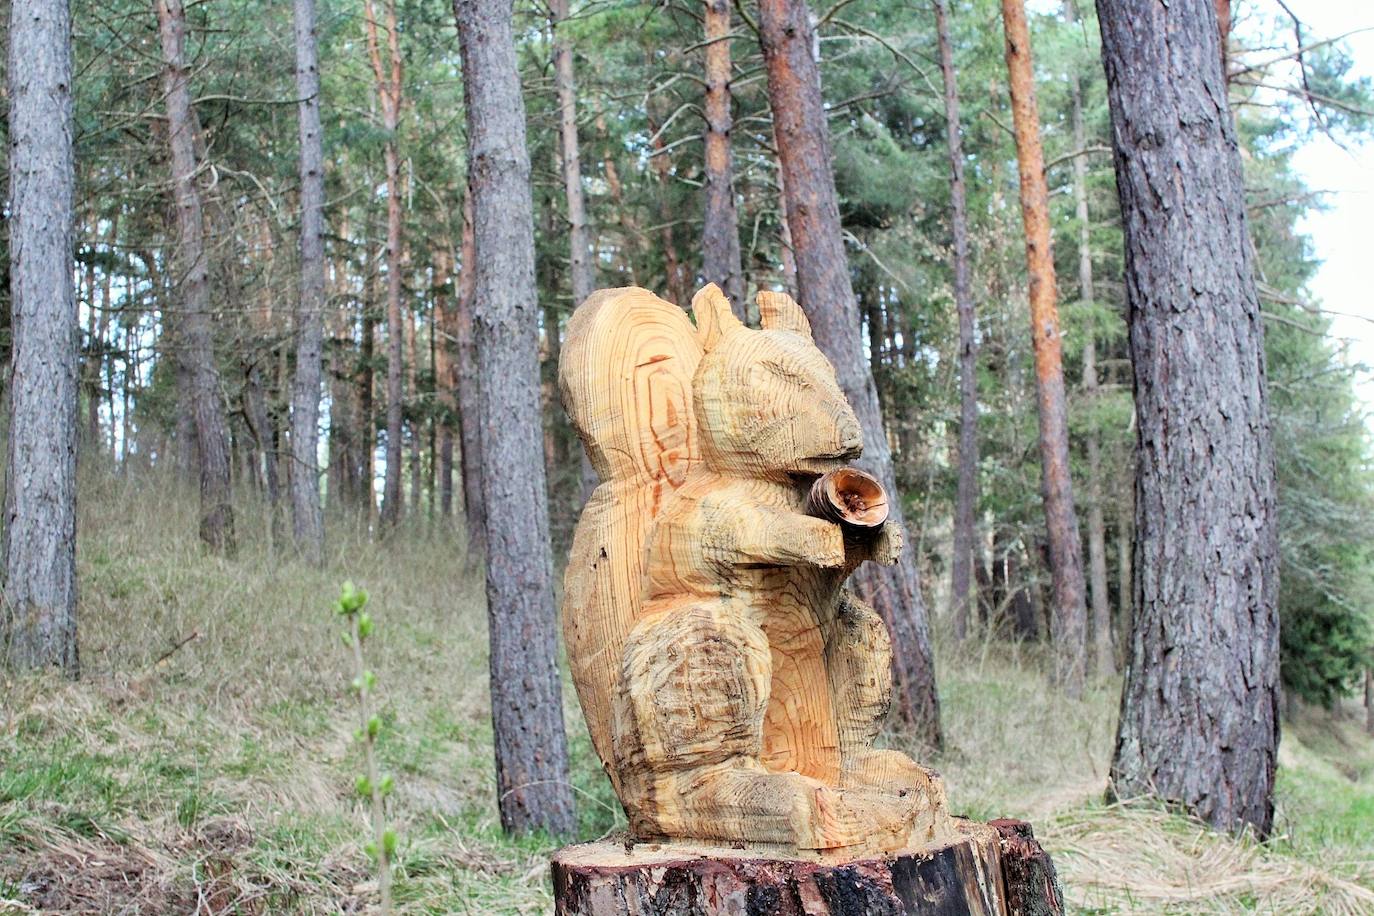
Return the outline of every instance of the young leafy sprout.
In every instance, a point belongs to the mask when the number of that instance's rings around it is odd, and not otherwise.
[[[341,633],[344,644],[352,649],[357,674],[351,685],[357,697],[361,725],[354,735],[363,748],[366,771],[355,780],[355,789],[359,797],[370,801],[373,837],[363,848],[377,863],[381,913],[391,913],[390,886],[390,864],[395,855],[397,843],[396,833],[386,825],[384,798],[394,790],[394,778],[389,774],[378,776],[375,749],[382,725],[380,716],[371,711],[371,699],[376,686],[376,676],[366,667],[363,651],[364,642],[374,633],[375,621],[366,608],[368,593],[348,581],[341,588],[340,595],[334,604],[334,611],[348,622],[348,628]]]

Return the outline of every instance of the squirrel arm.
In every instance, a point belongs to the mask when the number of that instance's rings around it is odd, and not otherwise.
[[[739,508],[734,514],[732,548],[738,556],[737,562],[774,565],[811,565],[823,568],[841,568],[845,563],[845,545],[840,525],[797,513],[753,505]]]
[[[869,538],[861,539],[847,538],[845,567],[850,570],[857,568],[864,560],[871,560],[885,566],[895,565],[900,556],[905,544],[904,533],[900,525],[890,518]]]

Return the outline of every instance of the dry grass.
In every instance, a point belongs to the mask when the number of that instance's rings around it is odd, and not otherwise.
[[[1311,863],[1276,846],[1223,836],[1203,826],[1150,805],[1085,808],[1070,811],[1042,822],[1042,841],[1050,848],[1077,911],[1120,912],[1232,913],[1248,909],[1268,913],[1319,913],[1342,916],[1374,913],[1374,863]]]
[[[380,753],[397,782],[392,815],[401,838],[396,897],[403,912],[541,913],[550,911],[546,838],[507,839],[497,824],[488,709],[485,620],[479,580],[463,571],[461,542],[421,525],[378,544],[340,518],[332,521],[327,567],[316,571],[275,548],[262,509],[245,504],[239,520],[244,547],[232,562],[206,556],[194,542],[194,498],[171,481],[134,482],[115,478],[85,481],[80,564],[83,680],[76,684],[28,677],[0,684],[0,912],[129,913],[346,913],[366,911],[376,894],[361,844],[367,832],[364,812],[349,791],[358,768],[347,663],[328,604],[345,576],[369,588],[380,630],[369,646],[387,725]],[[1035,652],[990,643],[939,649],[948,749],[933,762],[945,773],[955,810],[980,818],[1005,815],[1029,818],[1055,858],[1075,910],[1109,912],[1374,912],[1374,746],[1344,722],[1308,714],[1284,739],[1279,838],[1268,844],[1222,837],[1156,809],[1101,804],[1117,697],[1115,683],[1100,684],[1072,703],[1045,688]],[[620,823],[569,691],[567,705],[583,836],[594,836]]]
[[[951,747],[933,759],[945,775],[953,809],[981,819],[1010,815],[1031,821],[1041,842],[1052,853],[1073,912],[1178,913],[1374,914],[1374,741],[1361,733],[1353,716],[1306,710],[1286,726],[1281,751],[1275,837],[1266,843],[1218,834],[1200,823],[1148,804],[1107,805],[1104,801],[1120,686],[1119,678],[1091,684],[1081,700],[1071,701],[1049,689],[1039,671],[1049,670],[1036,648],[975,643],[960,647],[940,639],[943,712]]]
[[[72,684],[39,677],[4,684],[0,725],[0,897],[60,912],[355,912],[370,898],[369,864],[361,850],[367,823],[350,790],[358,765],[348,663],[329,604],[345,576],[369,588],[380,635],[369,644],[369,663],[377,672],[387,728],[381,754],[398,781],[392,815],[402,839],[398,894],[404,909],[416,911],[543,912],[549,907],[544,878],[546,841],[505,841],[496,818],[485,668],[486,632],[479,580],[463,571],[463,545],[438,531],[404,530],[380,545],[343,520],[334,520],[326,569],[314,570],[272,546],[269,522],[258,506],[240,507],[241,551],[233,561],[207,556],[187,533],[195,530],[194,499],[171,480],[151,485],[111,478],[83,500],[80,556],[82,681]],[[227,833],[241,839],[231,850],[212,840]]]

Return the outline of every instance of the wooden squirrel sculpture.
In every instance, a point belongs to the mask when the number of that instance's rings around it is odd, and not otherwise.
[[[681,309],[639,288],[603,290],[588,298],[571,317],[560,365],[561,397],[601,480],[578,522],[566,575],[562,613],[571,670],[592,738],[637,839],[678,838],[860,854],[934,842],[950,830],[939,778],[898,752],[872,748],[891,697],[890,643],[881,618],[843,587],[847,576],[864,560],[893,564],[902,549],[902,531],[889,520],[867,538],[846,534],[837,523],[803,514],[814,480],[861,454],[861,428],[797,303],[783,293],[759,293],[762,330],[751,330],[734,317],[722,292],[712,284],[693,299],[694,328]]]

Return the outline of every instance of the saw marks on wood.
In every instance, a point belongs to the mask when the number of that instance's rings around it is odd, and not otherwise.
[[[781,293],[760,294],[761,331],[744,326],[717,287],[708,286],[693,299],[694,325],[680,309],[641,289],[604,290],[591,296],[572,316],[559,370],[563,401],[602,480],[579,520],[567,571],[563,618],[573,676],[591,735],[636,835],[772,844],[803,850],[884,850],[933,841],[949,831],[939,780],[903,755],[871,748],[889,703],[891,646],[880,618],[844,589],[845,578],[865,559],[892,563],[901,550],[901,529],[884,519],[887,496],[874,479],[847,467],[863,450],[860,428],[797,303]],[[807,504],[814,484],[829,472],[817,490],[831,505]]]

